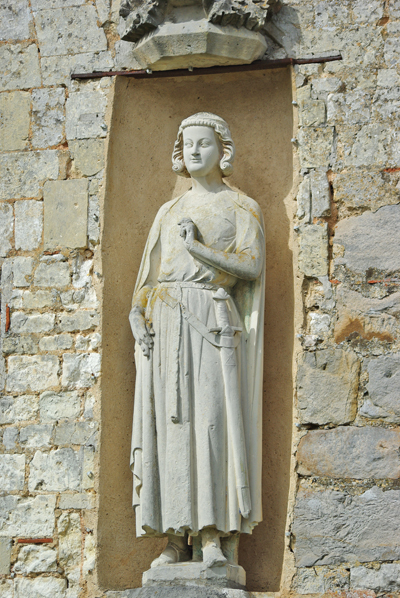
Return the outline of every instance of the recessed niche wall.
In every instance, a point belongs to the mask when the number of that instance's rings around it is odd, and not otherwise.
[[[130,438],[134,395],[134,343],[128,321],[131,298],[147,234],[160,206],[186,189],[190,182],[176,176],[171,169],[171,155],[178,127],[182,119],[198,111],[214,112],[227,120],[237,147],[234,175],[226,182],[258,201],[264,213],[266,232],[267,269],[266,302],[263,437],[263,488],[264,520],[250,536],[242,535],[239,562],[247,571],[248,589],[254,591],[278,591],[282,569],[289,484],[292,414],[292,357],[294,338],[294,292],[292,255],[289,245],[291,224],[292,150],[291,142],[292,132],[291,77],[289,68],[270,71],[141,80],[120,77],[116,83],[107,168],[107,185],[104,209],[103,262],[104,287],[103,306],[102,426],[100,456],[99,558],[98,566],[100,586],[109,589],[139,588],[142,574],[163,548],[165,540],[137,539],[135,535],[134,514],[131,506],[132,476],[129,467]]]

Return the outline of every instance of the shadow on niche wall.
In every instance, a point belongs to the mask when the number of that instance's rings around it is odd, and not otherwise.
[[[103,242],[104,305],[103,322],[102,427],[100,457],[99,561],[98,566],[100,586],[109,589],[139,588],[142,574],[163,548],[165,539],[136,539],[134,517],[131,505],[132,477],[129,467],[129,457],[134,388],[134,343],[128,321],[131,298],[148,231],[160,206],[187,188],[188,181],[176,176],[171,169],[171,154],[179,124],[184,117],[199,111],[213,111],[227,120],[237,147],[234,175],[226,181],[258,201],[263,209],[266,227],[267,259],[263,437],[263,488],[264,520],[250,536],[242,535],[239,561],[247,571],[248,589],[254,591],[279,591],[284,549],[284,536],[289,486],[292,412],[292,356],[294,337],[294,300],[292,254],[289,248],[291,206],[286,199],[292,187],[292,131],[291,80],[289,68],[273,71],[137,81],[121,78],[117,80],[108,159]]]

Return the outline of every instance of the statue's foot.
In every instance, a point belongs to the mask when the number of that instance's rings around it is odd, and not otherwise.
[[[189,548],[183,549],[177,546],[173,542],[168,542],[167,546],[160,556],[155,559],[151,564],[151,569],[160,566],[164,566],[180,562],[185,562],[191,560],[191,554]]]
[[[203,547],[203,562],[205,567],[216,567],[225,565],[228,562],[217,542],[211,540],[206,543]]]

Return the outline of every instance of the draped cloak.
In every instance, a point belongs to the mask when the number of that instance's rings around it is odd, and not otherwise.
[[[262,393],[263,365],[263,327],[265,275],[265,244],[262,214],[257,202],[241,194],[226,190],[225,196],[231,203],[234,216],[233,238],[226,244],[225,252],[248,253],[253,244],[262,256],[263,267],[259,278],[250,281],[237,279],[221,271],[221,279],[203,282],[176,280],[175,274],[160,276],[163,259],[162,235],[171,213],[182,197],[175,198],[161,207],[151,228],[143,255],[132,302],[133,307],[145,292],[147,296],[146,320],[154,329],[154,347],[148,359],[137,343],[135,350],[136,379],[130,468],[133,473],[133,505],[135,509],[137,536],[161,536],[167,533],[196,535],[205,526],[215,526],[223,535],[236,531],[249,534],[262,518],[261,487]],[[213,296],[221,286],[229,293],[228,307],[230,324],[241,328],[240,339],[235,352],[245,443],[243,450],[246,456],[251,504],[250,515],[242,517],[238,502],[233,461],[232,431],[226,416],[227,390],[224,386],[221,348],[212,345],[183,317],[187,310],[210,331],[217,326]],[[177,240],[187,252],[178,233]]]

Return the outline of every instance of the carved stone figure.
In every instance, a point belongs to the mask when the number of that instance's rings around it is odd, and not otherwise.
[[[150,231],[135,288],[129,320],[136,341],[135,360],[137,369],[131,456],[131,467],[134,478],[134,503],[138,536],[168,536],[168,545],[151,567],[201,559],[205,568],[237,563],[237,548],[240,533],[250,533],[262,518],[261,497],[261,425],[265,241],[261,210],[255,201],[225,185],[222,178],[231,175],[235,149],[227,123],[220,117],[207,113],[198,113],[184,120],[180,125],[173,153],[173,170],[179,175],[192,178],[191,190],[161,206]]]

